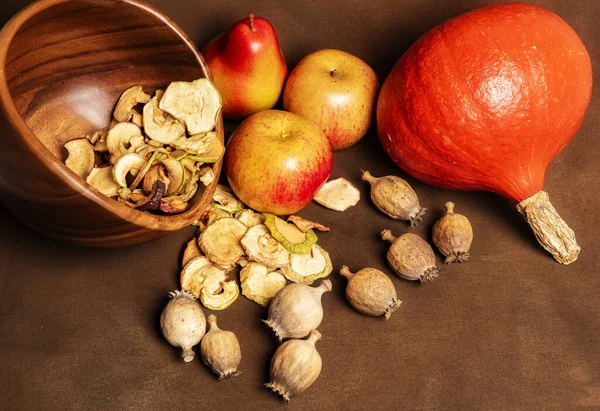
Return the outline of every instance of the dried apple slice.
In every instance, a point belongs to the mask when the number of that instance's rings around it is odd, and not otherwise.
[[[246,226],[234,218],[229,217],[219,219],[204,229],[198,239],[199,246],[206,256],[214,263],[225,267],[234,266],[240,258],[245,254],[239,240],[243,237],[247,230]]]
[[[197,154],[202,153],[208,149],[212,140],[212,135],[216,135],[218,140],[218,134],[215,132],[210,132],[187,137],[181,137],[172,142],[171,146],[177,149],[183,150],[190,154]]]
[[[126,122],[124,123],[118,123],[108,131],[106,138],[106,143],[108,151],[110,154],[110,162],[114,164],[123,156],[128,153],[131,146],[131,141],[136,137],[135,144],[143,143],[143,136],[139,127],[132,123]]]
[[[162,198],[159,205],[159,209],[163,212],[167,214],[178,214],[183,212],[187,210],[189,203],[183,200],[178,196],[168,197]]]
[[[131,198],[132,192],[128,187],[120,187],[118,190],[118,198],[129,202]],[[144,197],[147,197],[142,194],[144,193],[139,193]],[[143,201],[143,198],[140,198],[140,201]]]
[[[105,140],[98,140],[94,145],[94,151],[98,153],[101,153],[108,152],[108,148],[107,144]]]
[[[196,183],[188,183],[185,192],[183,193],[179,196],[182,201],[190,201],[196,193],[198,189],[198,184]]]
[[[252,261],[260,263],[274,269],[286,266],[289,262],[290,253],[271,235],[267,226],[263,224],[250,227],[240,241],[248,259]]]
[[[134,114],[134,106],[140,103],[147,104],[150,100],[150,96],[142,91],[142,86],[137,85],[126,90],[120,97],[113,113],[114,118],[119,122],[127,122],[131,120]]]
[[[134,191],[130,190],[126,187],[119,189],[119,198],[123,198],[128,200],[128,201],[133,203],[131,207],[135,207],[137,204],[141,204],[149,200],[155,193],[153,192],[157,190],[155,190],[150,193],[150,195],[146,195],[140,190],[136,190]],[[129,195],[126,197],[126,193]]]
[[[127,153],[137,153],[142,147],[146,146],[145,139],[145,138],[141,135],[132,138],[129,142],[129,148],[127,149]]]
[[[185,187],[186,177],[186,170],[184,166],[178,161],[172,158],[163,159],[161,163],[165,166],[167,171],[167,175],[170,181],[169,187],[167,193],[168,196],[175,195],[179,193]]]
[[[292,215],[287,218],[287,221],[292,223],[296,225],[300,231],[304,232],[308,232],[314,228],[322,232],[326,232],[330,231],[330,228],[319,223],[314,222],[295,215]]]
[[[230,188],[221,184],[218,184],[214,194],[213,195],[213,201],[217,202],[216,206],[222,208],[230,213],[234,213],[244,208],[244,204],[233,194]]]
[[[247,298],[267,308],[272,298],[287,284],[285,276],[278,271],[270,271],[266,265],[254,262],[250,262],[240,270],[240,279],[242,294]]]
[[[191,82],[183,82],[181,81],[173,82],[168,86],[159,102],[159,108],[185,124],[187,130],[190,135],[194,135],[208,132],[213,130],[218,120],[222,104],[221,98],[215,86],[206,78],[202,78]]]
[[[100,141],[105,141],[106,136],[107,132],[107,129],[100,129],[102,130],[93,131],[95,132],[86,135],[86,137],[91,143],[95,145]]]
[[[283,245],[283,247],[291,253],[302,254],[310,253],[312,245],[316,244],[318,239],[314,231],[303,232],[299,229],[294,224],[288,223],[282,219],[272,214],[264,213],[265,219],[264,223],[269,229],[272,236]]]
[[[164,183],[167,189],[170,183],[169,179],[166,175],[166,167],[162,164],[153,164],[150,168],[144,177],[142,184],[142,188],[145,193],[150,193],[153,189],[155,183],[160,180]]]
[[[68,156],[65,161],[65,165],[72,171],[79,176],[85,179],[89,176],[93,169],[95,164],[94,146],[92,144],[87,138],[79,138],[68,141],[64,146],[68,153]]]
[[[239,289],[237,283],[233,280],[222,283],[222,290],[218,293],[213,293],[206,287],[202,289],[199,299],[204,307],[210,310],[222,310],[230,306],[239,297]]]
[[[186,150],[176,149],[175,150],[170,152],[168,155],[170,157],[176,160],[181,162],[181,160],[183,160],[187,154]],[[168,147],[168,149],[172,149],[172,147]],[[195,168],[194,166],[192,169]]]
[[[343,212],[349,208],[356,205],[360,199],[360,192],[354,185],[344,178],[339,178],[326,182],[315,196],[314,201],[332,210]]]
[[[152,153],[152,154],[142,169],[137,174],[135,178],[131,183],[129,187],[132,190],[136,189],[139,184],[152,166],[159,153],[156,151]],[[166,189],[166,185],[162,182],[161,183]]]
[[[228,277],[225,271],[215,265],[205,256],[200,256],[192,259],[185,265],[181,272],[180,281],[182,289],[186,290],[192,293],[196,298],[200,298],[201,292],[205,287],[210,293],[217,293],[221,291],[222,287],[222,283],[226,281]]]
[[[242,209],[235,213],[234,217],[240,221],[248,227],[252,227],[257,225],[264,224],[265,220],[265,216],[261,213],[257,213],[250,209]]]
[[[193,259],[197,257],[202,257],[203,255],[201,250],[198,245],[197,238],[193,238],[187,243],[183,252],[182,261],[182,267],[184,267]]]
[[[121,187],[127,187],[127,183],[126,178],[129,173],[135,171],[136,173],[144,167],[148,161],[147,159],[136,154],[126,154],[117,161],[112,169],[114,181]]]
[[[185,134],[185,127],[175,119],[163,112],[158,106],[157,97],[155,96],[144,106],[143,113],[144,132],[153,140],[162,144],[168,144]]]
[[[199,169],[199,179],[202,183],[204,186],[208,186],[214,181],[215,177],[215,175],[211,167],[206,166]]]
[[[179,160],[185,168],[191,171],[198,170],[202,164],[202,163],[195,160],[187,157],[187,153],[185,158],[184,157]]]
[[[211,204],[208,208],[208,210],[201,216],[202,217],[191,224],[198,226],[200,232],[204,231],[205,229],[216,221],[222,218],[231,218],[232,216],[230,213],[220,208],[215,206],[215,204]]]
[[[101,193],[109,197],[117,196],[120,186],[114,181],[113,174],[113,166],[111,165],[101,167],[97,167],[93,168],[86,181],[89,185],[93,187]]]
[[[332,272],[332,264],[328,253],[315,243],[308,254],[291,254],[289,264],[281,269],[287,279],[293,282],[311,285],[317,279],[326,277]]]
[[[214,132],[210,132],[192,136],[188,138],[182,137],[179,138],[172,143],[172,146],[178,149],[185,150],[188,152],[188,158],[203,163],[213,163],[221,159],[225,152],[225,148],[219,137],[218,133]]]
[[[136,109],[132,109],[133,113],[132,117],[130,121],[134,124],[136,124],[138,127],[143,128],[143,115],[135,110]]]

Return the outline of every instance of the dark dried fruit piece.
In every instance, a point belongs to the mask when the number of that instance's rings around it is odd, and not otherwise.
[[[148,196],[148,200],[142,203],[136,204],[135,208],[140,211],[154,210],[158,208],[165,193],[166,188],[164,183],[158,179],[155,184],[153,192]]]

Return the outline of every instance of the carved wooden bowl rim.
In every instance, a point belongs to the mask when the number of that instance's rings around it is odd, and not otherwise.
[[[177,215],[155,215],[133,209],[115,200],[105,196],[91,187],[83,180],[70,171],[65,164],[46,148],[30,129],[19,113],[10,94],[5,70],[7,54],[12,40],[20,28],[31,18],[41,11],[60,4],[80,2],[82,0],[39,0],[24,8],[9,21],[0,32],[0,107],[9,123],[14,127],[38,161],[42,162],[46,167],[48,171],[57,177],[67,185],[98,205],[125,220],[136,225],[155,230],[176,230],[188,225],[201,214],[210,202],[218,181],[222,164],[222,159],[213,165],[215,179],[204,191],[200,200],[185,212]],[[135,7],[141,12],[151,14],[177,34],[183,43],[196,59],[204,77],[212,79],[204,59],[193,43],[181,28],[167,16],[154,7],[140,0],[103,0],[97,1],[83,0],[86,4],[102,6],[108,4],[124,3]],[[222,141],[224,140],[222,116],[219,116],[216,129]]]

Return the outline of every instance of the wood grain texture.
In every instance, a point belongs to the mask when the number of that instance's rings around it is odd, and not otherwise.
[[[23,222],[50,237],[68,242],[95,247],[115,247],[139,243],[159,237],[186,226],[199,216],[211,200],[217,181],[197,193],[189,210],[177,216],[159,216],[138,211],[103,196],[63,165],[66,154],[62,146],[65,142],[106,126],[110,120],[114,106],[123,90],[140,83],[147,92],[166,87],[171,81],[196,79],[209,76],[203,58],[180,28],[156,9],[138,0],[42,0],[28,6],[7,23],[0,33],[0,145],[0,199]],[[220,175],[221,161],[212,166],[216,176]],[[223,140],[223,126],[221,118],[216,128]]]

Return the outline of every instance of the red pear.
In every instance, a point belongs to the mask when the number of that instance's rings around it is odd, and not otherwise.
[[[228,31],[221,34],[206,45],[203,52],[215,84],[221,95],[223,103],[222,112],[224,117],[233,120],[240,120],[258,112],[272,108],[277,102],[281,94],[288,70],[274,29],[270,22],[263,18],[256,17],[251,12],[248,17],[235,23]]]

